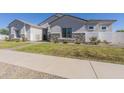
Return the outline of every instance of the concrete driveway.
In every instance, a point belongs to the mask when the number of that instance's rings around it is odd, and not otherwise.
[[[35,54],[29,53],[19,52],[11,50],[6,50],[0,50],[0,62],[3,62],[16,65],[23,67],[30,68],[30,69],[42,72],[48,73],[59,76],[67,78],[76,79],[81,79],[85,78],[85,79],[106,78],[124,78],[124,65],[113,64],[107,63],[98,62],[83,60],[75,59],[60,57],[51,56],[39,54]]]

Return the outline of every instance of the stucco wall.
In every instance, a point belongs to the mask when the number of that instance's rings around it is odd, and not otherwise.
[[[105,40],[114,44],[123,43],[124,43],[124,33],[122,32],[85,32],[85,38],[86,42],[90,42],[89,38],[93,37],[97,37],[99,41],[100,40],[103,41]]]
[[[115,32],[114,34],[113,32],[112,41],[114,42],[111,42],[115,44],[122,43],[124,44],[124,32]]]
[[[99,35],[98,39],[102,41],[107,40],[105,41],[112,42],[113,42],[112,38],[113,40],[113,34],[115,33],[111,32],[101,32],[97,34],[99,34]]]
[[[112,37],[113,33],[111,32],[88,32],[84,33],[86,34],[85,38],[86,36],[86,42],[90,42],[89,38],[93,37],[97,37],[98,40],[103,41],[105,40],[109,42],[112,42]]]
[[[61,34],[59,35],[62,36],[61,33],[61,29],[64,28],[72,28],[72,32],[75,33],[90,32],[104,32],[102,29],[101,31],[101,26],[103,26],[104,25],[108,27],[107,30],[104,31],[107,32],[112,32],[112,23],[106,22],[99,22],[95,23],[97,22],[93,23],[92,23],[84,21],[84,22],[80,20],[77,20],[77,19],[66,16],[64,17],[63,17],[60,19],[52,23],[50,27],[51,27],[51,33],[57,33]],[[93,31],[88,29],[89,25],[94,25],[95,26],[95,30],[93,30]]]
[[[72,28],[72,32],[78,31],[81,32],[79,31],[84,32],[85,31],[84,26],[83,22],[82,24],[81,22],[83,21],[78,21],[73,18],[66,16],[64,17],[63,17],[60,19],[51,24],[51,33],[60,33],[60,36],[62,36],[61,33],[61,29],[64,28]]]
[[[41,41],[42,39],[42,29],[39,29],[32,27],[30,29],[30,40],[33,41]]]

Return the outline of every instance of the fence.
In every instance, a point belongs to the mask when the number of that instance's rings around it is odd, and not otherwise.
[[[110,42],[114,44],[123,43],[124,45],[124,32],[85,32],[85,40],[86,42],[90,42],[89,38],[93,37],[97,37],[97,39],[102,41],[107,40],[105,41]]]

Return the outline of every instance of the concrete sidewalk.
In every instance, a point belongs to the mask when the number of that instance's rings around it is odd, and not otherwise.
[[[56,75],[66,78],[78,79],[79,77],[80,79],[84,78],[88,79],[89,78],[93,79],[96,78],[124,78],[124,65],[111,64],[107,63],[103,63],[90,61],[84,60],[75,59],[59,57],[37,54],[28,53],[20,52],[9,50],[0,50],[0,62],[3,62],[20,66],[32,69],[38,71],[44,72]]]

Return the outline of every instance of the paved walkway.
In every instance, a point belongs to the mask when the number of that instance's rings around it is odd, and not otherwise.
[[[20,52],[15,51],[11,50],[0,50],[0,62],[3,62],[20,66],[32,69],[34,70],[48,73],[60,76],[62,77],[75,79],[80,78],[80,79],[84,78],[88,79],[89,78],[93,79],[98,78],[124,78],[124,65],[111,64],[107,63],[96,62],[84,60],[75,59],[59,57],[35,54]]]

